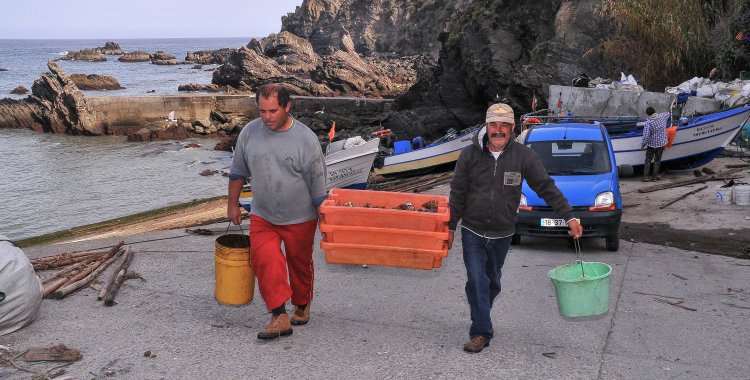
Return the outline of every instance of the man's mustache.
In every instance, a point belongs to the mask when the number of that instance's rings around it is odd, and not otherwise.
[[[495,132],[497,133],[491,133],[490,136],[492,138],[505,138],[506,136],[506,134],[499,132]]]

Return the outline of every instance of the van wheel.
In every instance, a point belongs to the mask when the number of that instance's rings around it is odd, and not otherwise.
[[[608,251],[618,251],[619,247],[619,234],[620,233],[616,232],[610,235],[609,235],[605,238],[606,242],[606,247]]]
[[[511,239],[511,245],[520,245],[521,241],[521,236],[518,234],[514,234]]]

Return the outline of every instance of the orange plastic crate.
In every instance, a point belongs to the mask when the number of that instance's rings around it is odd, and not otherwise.
[[[339,189],[332,189],[328,197],[320,207],[321,219],[321,224],[333,225],[384,228],[438,232],[444,232],[448,230],[447,225],[450,219],[447,196],[408,193]],[[438,213],[402,210],[394,209],[399,205],[410,201],[417,209],[430,200],[436,200],[438,204]],[[344,206],[349,202],[362,206],[368,203],[386,208],[369,208]]]
[[[440,267],[443,259],[448,253],[447,242],[449,234],[447,225],[450,218],[447,196],[360,190],[332,189],[327,200],[321,206],[320,211],[321,215],[320,228],[324,235],[321,246],[325,253],[327,262],[333,264],[363,264],[421,269],[427,270]],[[438,213],[395,209],[395,207],[410,201],[417,210],[430,200],[438,201]],[[371,208],[361,207],[367,204],[386,208]],[[358,206],[346,206],[347,202]]]
[[[359,265],[363,264],[372,265],[397,267],[429,270],[440,267],[442,263],[443,251],[415,249],[398,247],[372,246],[374,245],[332,243],[322,241],[321,246],[324,250],[327,263],[334,264],[352,264]]]
[[[443,257],[447,256],[447,243],[449,235],[449,231],[440,232],[420,231],[414,230],[370,227],[333,225],[321,223],[320,229],[324,236],[323,240],[332,243],[355,244],[390,247],[403,247],[419,249],[437,250],[444,251]]]

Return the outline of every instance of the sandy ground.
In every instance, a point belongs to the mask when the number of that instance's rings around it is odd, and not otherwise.
[[[695,251],[743,257],[750,257],[750,206],[742,206],[734,204],[718,204],[716,193],[718,186],[724,185],[724,181],[710,181],[644,193],[637,191],[658,184],[664,184],[696,178],[692,170],[666,172],[658,182],[641,182],[640,176],[621,179],[621,190],[623,198],[623,217],[620,232],[621,239],[676,247]],[[745,163],[737,158],[723,157],[714,160],[704,167],[718,172],[729,170],[725,165]],[[750,184],[750,167],[738,172],[735,181]],[[702,187],[706,188],[664,207],[665,204]]]
[[[718,204],[716,200],[716,187],[723,185],[724,181],[710,181],[644,193],[637,191],[648,187],[696,178],[692,170],[665,172],[659,182],[642,182],[640,176],[621,179],[621,190],[623,198],[623,216],[620,234],[623,240],[670,246],[702,252],[744,257],[750,257],[750,206],[728,205]],[[71,242],[123,236],[146,232],[194,227],[226,218],[226,201],[222,199],[198,205],[140,222],[121,226],[116,230],[76,238],[66,241]],[[737,158],[721,157],[704,166],[716,172],[727,171],[726,165],[745,163]],[[659,207],[705,185],[707,188],[663,208]],[[738,174],[738,180],[750,185],[750,168],[746,168]],[[440,186],[427,192],[448,196],[450,186]]]

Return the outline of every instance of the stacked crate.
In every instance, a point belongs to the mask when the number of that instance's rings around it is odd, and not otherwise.
[[[338,189],[332,189],[327,200],[320,207],[321,218],[320,226],[323,236],[321,247],[325,252],[327,262],[333,264],[361,264],[423,269],[428,270],[440,267],[443,258],[447,257],[448,225],[450,217],[447,197],[443,196],[408,193]],[[417,210],[430,201],[437,201],[437,212],[418,211],[397,209],[399,205],[411,203]]]

